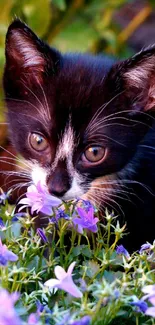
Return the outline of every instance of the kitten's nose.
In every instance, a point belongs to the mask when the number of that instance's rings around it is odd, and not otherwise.
[[[52,176],[50,176],[47,182],[48,190],[50,194],[60,198],[69,190],[71,186],[69,177],[66,172],[58,171],[59,172],[55,172]]]

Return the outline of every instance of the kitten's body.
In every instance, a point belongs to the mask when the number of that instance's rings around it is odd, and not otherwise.
[[[119,215],[119,219],[127,221],[127,228],[130,233],[124,240],[128,247],[136,249],[147,240],[152,242],[155,237],[155,151],[154,147],[155,139],[154,115],[155,99],[154,74],[155,60],[155,48],[153,47],[124,62],[114,64],[114,60],[105,57],[80,54],[62,54],[50,48],[36,37],[29,28],[19,21],[15,21],[8,30],[6,46],[6,64],[4,76],[4,86],[8,108],[8,119],[10,127],[10,137],[16,149],[26,160],[30,161],[32,179],[36,182],[41,179],[45,182],[50,192],[55,195],[64,199],[73,199],[77,197],[86,197],[99,206],[102,211],[106,206],[110,210],[114,209]],[[36,133],[40,135],[35,145]],[[39,149],[40,143],[44,150]]]

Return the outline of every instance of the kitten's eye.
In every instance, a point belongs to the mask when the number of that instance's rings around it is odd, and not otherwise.
[[[41,135],[36,133],[32,133],[31,135],[30,133],[29,140],[30,146],[37,151],[43,151],[47,149],[49,145],[47,140]]]
[[[86,160],[92,163],[94,163],[98,162],[103,159],[105,155],[105,150],[106,152],[105,148],[98,146],[93,146],[88,148],[87,148],[85,152],[84,153],[85,159],[88,159]]]

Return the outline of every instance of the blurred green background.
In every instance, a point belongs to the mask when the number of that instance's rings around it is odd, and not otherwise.
[[[31,27],[40,37],[51,45],[62,51],[89,51],[93,53],[100,53],[104,52],[115,55],[119,57],[126,57],[138,50],[146,44],[155,42],[155,13],[154,15],[155,0],[148,1],[114,0],[0,0],[0,80],[2,80],[3,67],[5,62],[4,51],[5,35],[9,24],[14,17],[19,17]],[[1,108],[0,119],[3,119],[2,109]],[[1,98],[3,97],[1,89]]]

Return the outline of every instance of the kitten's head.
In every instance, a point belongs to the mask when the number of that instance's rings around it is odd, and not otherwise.
[[[117,179],[120,172],[128,166],[136,152],[138,146],[152,123],[152,114],[155,104],[155,76],[154,72],[155,62],[155,47],[149,48],[139,53],[130,59],[115,63],[112,59],[84,54],[62,54],[41,41],[26,25],[19,20],[15,20],[9,27],[6,38],[6,62],[4,74],[4,87],[8,109],[8,116],[10,135],[11,140],[16,149],[24,158],[30,162],[32,181],[36,182],[41,180],[47,185],[49,192],[63,199],[73,199],[89,192],[89,199],[97,202],[109,198],[111,186],[117,185]]]

